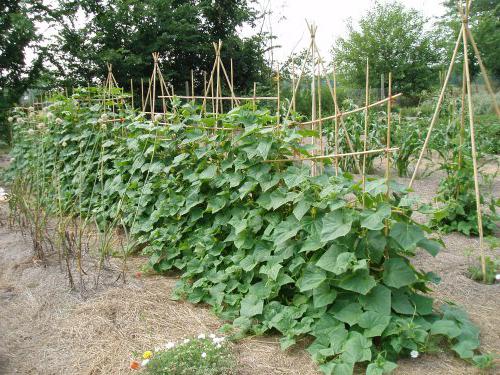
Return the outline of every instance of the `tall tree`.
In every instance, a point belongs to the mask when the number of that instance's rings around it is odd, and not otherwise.
[[[37,58],[29,62],[26,56],[30,47],[35,54],[38,48],[36,42],[41,41],[35,23],[44,19],[46,9],[43,4],[37,1],[1,0],[0,5],[0,137],[5,139],[8,135],[6,119],[7,110],[18,101],[27,88],[37,79],[42,67],[43,53],[39,53]]]
[[[124,0],[102,1],[88,0],[78,1],[72,0],[61,5],[65,8],[61,31],[53,45],[54,54],[51,61],[57,69],[57,74],[64,77],[68,85],[89,82],[96,78],[105,76],[106,63],[111,63],[119,84],[127,86],[130,78],[136,80],[150,76],[152,69],[151,52],[159,52],[162,68],[167,80],[179,88],[184,88],[184,82],[190,78],[190,70],[193,68],[200,84],[203,71],[210,71],[215,56],[212,42],[223,40],[223,59],[228,63],[229,55],[234,59],[236,86],[245,89],[250,87],[253,81],[258,80],[265,69],[265,63],[263,57],[263,40],[261,36],[245,39],[238,37],[238,28],[244,24],[253,23],[257,16],[249,0]]]
[[[338,39],[336,44],[332,49],[333,56],[339,71],[347,79],[359,87],[363,87],[365,82],[366,60],[369,59],[371,83],[372,87],[379,87],[381,74],[392,72],[395,91],[400,91],[411,97],[416,97],[424,90],[430,88],[436,81],[440,58],[434,34],[426,29],[426,19],[416,10],[408,9],[398,2],[385,4],[377,3],[363,16],[357,25],[348,24],[348,37]]]

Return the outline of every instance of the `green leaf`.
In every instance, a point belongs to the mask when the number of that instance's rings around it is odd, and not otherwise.
[[[302,292],[306,291],[311,290],[318,287],[322,282],[326,280],[326,273],[322,270],[314,266],[310,265],[306,267],[303,276],[297,280],[297,285],[300,291]]]
[[[280,347],[283,351],[296,344],[296,342],[294,338],[293,337],[285,336],[281,338],[280,337],[279,343],[280,341]]]
[[[352,216],[349,212],[342,210],[336,210],[336,211],[329,213],[325,215],[322,221],[323,225],[321,235],[321,240],[324,242],[331,241],[344,236],[350,232],[353,220]]]
[[[293,211],[294,216],[298,219],[296,220],[301,220],[303,216],[307,213],[311,206],[310,202],[309,202],[306,200],[301,200],[295,207]]]
[[[353,364],[357,362],[371,361],[371,350],[372,342],[360,333],[352,330],[349,334],[348,338],[344,344],[342,356],[341,357],[344,362]]]
[[[337,275],[342,274],[351,269],[356,262],[356,257],[353,253],[347,252],[342,253],[338,254],[339,249],[333,246],[328,250],[326,251],[316,264],[317,266],[322,268]]]
[[[275,245],[279,245],[285,242],[289,239],[295,236],[301,228],[300,222],[295,219],[295,217],[291,216],[287,220],[282,222],[278,224],[274,230],[273,235]]]
[[[219,195],[209,198],[207,206],[207,210],[212,213],[215,213],[221,210],[225,206],[227,202],[227,198],[223,196],[217,196]]]
[[[200,180],[210,180],[214,178],[216,176],[217,168],[216,166],[212,164],[213,165],[208,166],[206,169],[201,172],[199,176]]]
[[[243,317],[252,317],[261,314],[263,309],[263,300],[257,296],[252,294],[247,294],[241,302],[240,315]]]
[[[374,337],[381,336],[383,332],[388,325],[391,319],[389,315],[385,316],[373,311],[366,311],[361,317],[359,322],[359,326],[365,329],[364,336],[369,337]]]
[[[413,269],[408,265],[406,260],[401,258],[393,258],[387,259],[384,263],[384,268],[383,277],[384,283],[388,286],[396,288],[400,288],[404,286],[410,285],[415,282],[417,278]]]
[[[340,280],[338,287],[355,292],[360,294],[365,295],[374,287],[377,285],[377,284],[373,276],[369,275],[369,271],[365,270],[361,270],[347,276]]]
[[[328,283],[321,283],[318,287],[313,289],[313,304],[315,308],[320,308],[329,305],[336,299],[337,293],[335,289],[331,289]]]
[[[430,240],[426,238],[424,238],[417,243],[417,246],[422,248],[424,249],[430,254],[434,257],[438,254],[442,247],[440,243],[434,240]]]
[[[421,240],[425,239],[422,229],[415,224],[403,223],[398,222],[392,226],[390,233],[391,238],[392,238],[406,251],[413,251],[417,245]]]
[[[461,334],[461,330],[457,323],[451,320],[438,320],[432,324],[431,329],[431,334],[436,335],[442,335],[446,336],[450,338],[455,338]]]
[[[390,315],[391,309],[391,292],[388,288],[381,284],[377,284],[367,295],[363,295],[359,297],[359,300],[364,309],[370,311],[374,311],[382,315]]]
[[[345,301],[338,301],[332,306],[331,312],[336,319],[346,323],[352,326],[358,323],[360,318],[362,314],[362,310],[359,303],[345,303]]]
[[[390,217],[391,213],[391,208],[389,204],[381,204],[375,212],[363,213],[362,215],[363,219],[361,221],[361,226],[370,230],[380,230],[385,227],[384,220]]]

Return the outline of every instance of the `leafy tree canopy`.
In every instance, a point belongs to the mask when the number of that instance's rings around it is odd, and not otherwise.
[[[214,59],[213,41],[223,40],[223,60],[229,65],[229,57],[233,58],[236,72],[236,85],[241,88],[252,85],[252,81],[258,81],[265,68],[262,50],[263,46],[261,36],[245,39],[240,38],[237,34],[239,27],[245,24],[253,24],[258,16],[248,0],[191,0],[187,1],[171,0],[125,0],[103,1],[85,0],[65,2],[62,6],[66,14],[62,19],[62,28],[53,47],[52,62],[59,74],[67,80],[67,84],[85,83],[106,75],[106,63],[111,63],[118,83],[126,87],[130,79],[138,79],[148,77],[152,70],[152,52],[159,52],[162,69],[167,80],[173,83],[175,87],[184,88],[184,82],[190,78],[190,70],[194,69],[199,84],[202,80],[202,71],[210,72]]]
[[[338,39],[336,45],[331,49],[340,73],[344,74],[354,84],[361,87],[365,84],[366,65],[367,57],[369,60],[371,83],[372,87],[379,87],[381,74],[392,72],[393,77],[394,89],[410,96],[416,96],[436,82],[438,64],[440,60],[435,37],[425,26],[426,20],[420,13],[414,10],[405,8],[400,2],[386,4],[376,3],[361,19],[358,25],[348,24],[348,37]]]

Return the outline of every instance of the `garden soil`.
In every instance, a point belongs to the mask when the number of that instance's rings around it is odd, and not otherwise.
[[[121,276],[121,261],[111,261],[99,275],[100,280],[96,288],[91,258],[86,260],[88,274],[82,283],[75,275],[76,288],[71,291],[65,271],[60,266],[56,255],[50,256],[43,262],[33,260],[30,239],[8,225],[8,208],[6,203],[0,203],[0,374],[90,374],[130,374],[138,371],[129,369],[129,361],[137,354],[169,341],[174,341],[204,333],[216,332],[223,324],[207,307],[171,300],[170,296],[176,282],[176,276],[167,277],[140,273],[145,258],[138,257],[127,260],[125,283]],[[471,250],[478,254],[478,240],[457,234],[443,236],[447,247],[434,258],[423,252],[419,253],[414,262],[420,268],[440,274],[442,281],[432,293],[438,303],[452,301],[465,308],[471,318],[481,329],[482,350],[500,353],[500,284],[487,286],[470,280],[467,276],[467,268],[472,259],[469,254]],[[304,349],[309,344],[306,339],[285,353],[280,350],[277,336],[248,338],[233,345],[238,361],[238,374],[249,375],[294,374],[299,375],[320,374]],[[442,374],[461,375],[479,374],[478,370],[453,356],[450,352],[437,350],[436,354],[423,355],[416,359],[401,359],[395,374],[406,375]],[[423,200],[430,201],[442,176],[435,174],[425,179],[416,181],[415,189]],[[498,196],[500,181],[496,180],[494,190]]]

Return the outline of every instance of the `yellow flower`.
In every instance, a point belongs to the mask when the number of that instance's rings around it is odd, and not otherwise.
[[[152,351],[145,351],[143,354],[143,359],[148,359],[152,357],[153,355]]]

